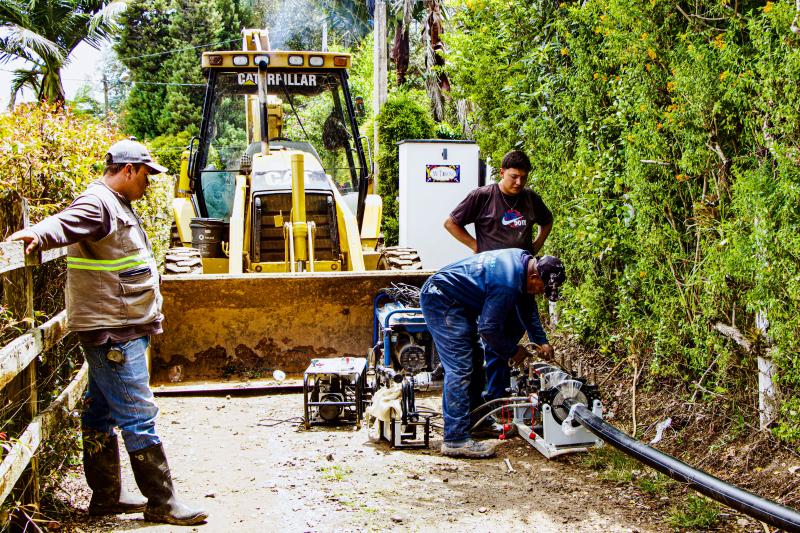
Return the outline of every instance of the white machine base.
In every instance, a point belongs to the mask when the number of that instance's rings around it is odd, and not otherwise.
[[[590,448],[603,446],[603,441],[581,426],[575,428],[574,434],[566,435],[563,431],[561,425],[554,419],[549,405],[544,405],[542,409],[542,417],[543,425],[541,431],[542,435],[533,432],[533,428],[521,421],[530,417],[529,408],[515,408],[514,423],[521,437],[533,446],[548,459],[569,453],[588,451]],[[602,418],[602,403],[598,400],[594,400],[592,408],[592,413]],[[528,416],[524,417],[527,411]]]

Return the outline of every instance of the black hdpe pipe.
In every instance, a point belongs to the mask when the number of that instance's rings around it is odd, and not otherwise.
[[[723,481],[704,472],[698,470],[671,456],[663,453],[634,439],[595,415],[586,406],[568,398],[564,403],[565,407],[571,409],[575,404],[574,419],[607,443],[645,464],[675,480],[686,483],[695,490],[715,500],[744,513],[769,525],[793,532],[800,531],[800,513],[793,509],[768,500]]]

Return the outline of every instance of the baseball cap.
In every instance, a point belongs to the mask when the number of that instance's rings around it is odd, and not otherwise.
[[[545,287],[545,297],[551,301],[557,301],[559,298],[559,288],[564,282],[566,278],[565,272],[565,268],[562,262],[559,258],[552,256],[543,256],[536,259],[536,266],[540,277],[544,283]]]
[[[164,173],[168,171],[167,168],[156,163],[153,159],[147,148],[142,144],[136,141],[130,140],[122,140],[112,145],[108,150],[106,157],[106,164],[143,164],[156,173]]]

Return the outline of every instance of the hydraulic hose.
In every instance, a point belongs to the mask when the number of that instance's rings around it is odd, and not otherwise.
[[[671,456],[661,452],[632,438],[592,413],[586,406],[572,399],[565,399],[564,406],[574,412],[575,419],[591,432],[612,446],[673,479],[687,484],[695,490],[715,500],[772,526],[791,531],[800,531],[800,513],[793,509],[765,499],[696,469]]]
[[[525,403],[519,403],[505,404],[499,407],[492,409],[470,427],[469,430],[472,431],[483,423],[490,416],[499,411],[506,409],[511,409],[519,407],[531,407],[531,402]]]
[[[504,397],[488,401],[480,405],[471,411],[470,410],[470,415],[474,415],[478,412],[496,403],[504,402],[508,403],[529,401],[528,397]]]

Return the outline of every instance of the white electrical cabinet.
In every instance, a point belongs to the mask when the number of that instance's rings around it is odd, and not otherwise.
[[[473,254],[470,250],[447,232],[443,225],[450,212],[466,197],[468,193],[479,186],[479,152],[477,144],[472,141],[432,140],[403,140],[399,144],[399,245],[417,249],[424,269],[436,269]],[[474,236],[474,227],[471,223],[466,229]]]

